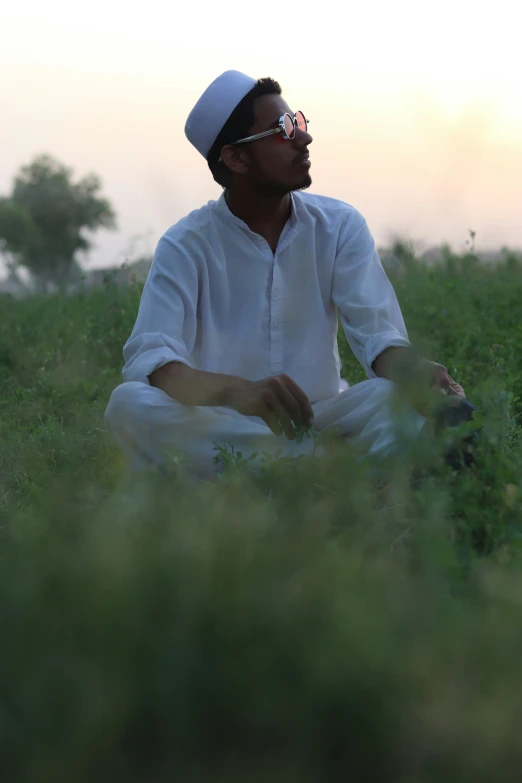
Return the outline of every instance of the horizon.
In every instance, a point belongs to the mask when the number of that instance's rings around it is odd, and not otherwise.
[[[292,31],[292,43],[287,50],[274,38],[271,19],[244,8],[241,17],[224,20],[211,4],[178,11],[151,0],[145,18],[137,5],[92,3],[88,17],[82,18],[64,2],[52,2],[43,9],[33,0],[28,0],[23,9],[4,12],[0,59],[3,75],[0,85],[1,124],[0,195],[8,195],[15,172],[39,153],[46,152],[73,169],[77,179],[92,171],[102,177],[102,193],[110,200],[118,216],[119,232],[97,231],[89,257],[79,256],[85,270],[120,265],[126,259],[151,254],[164,230],[189,212],[220,196],[206,163],[183,136],[187,114],[209,83],[225,69],[236,68],[257,77],[271,76],[280,82],[287,102],[310,116],[312,192],[340,199],[357,207],[367,220],[378,246],[387,247],[397,237],[430,247],[447,243],[460,252],[474,230],[476,250],[522,247],[522,145],[522,89],[517,80],[517,27],[508,23],[510,4],[500,0],[494,20],[468,2],[442,2],[435,17],[409,0],[402,0],[392,8],[380,1],[350,11],[348,22],[362,33],[347,41],[343,25],[331,27],[331,16],[313,6],[303,6],[297,23],[295,10],[285,7],[278,11],[279,26]],[[252,47],[242,28],[250,19],[267,45]],[[224,53],[221,38],[225,33],[235,41],[231,54]],[[306,43],[306,60],[299,62],[299,39]]]

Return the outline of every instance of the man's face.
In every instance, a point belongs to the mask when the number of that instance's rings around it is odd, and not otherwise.
[[[276,134],[239,145],[235,149],[240,151],[248,166],[247,175],[254,186],[280,193],[284,193],[309,187],[312,181],[309,173],[310,163],[308,156],[308,147],[313,140],[309,133],[296,128],[294,140],[285,140],[281,133]],[[248,136],[278,127],[278,120],[286,112],[293,117],[294,113],[280,94],[272,94],[258,97],[254,103],[255,123],[249,128]]]

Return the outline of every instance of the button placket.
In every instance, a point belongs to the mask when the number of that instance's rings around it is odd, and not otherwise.
[[[271,286],[271,363],[273,372],[281,372],[283,368],[283,349],[284,343],[282,317],[282,302],[280,278],[278,264],[278,253],[273,259],[273,269]]]

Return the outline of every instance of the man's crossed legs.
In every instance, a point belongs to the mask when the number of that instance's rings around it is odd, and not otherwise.
[[[141,382],[126,382],[117,387],[112,394],[105,415],[106,424],[127,457],[131,468],[135,470],[143,470],[153,466],[160,466],[174,453],[184,454],[190,471],[199,477],[208,477],[215,473],[213,442],[223,445],[229,440],[246,457],[254,451],[268,451],[272,453],[281,448],[282,456],[294,457],[313,453],[313,439],[304,437],[301,442],[274,435],[264,421],[257,417],[245,416],[232,409],[223,407],[195,407],[181,404],[160,389]],[[385,378],[373,378],[354,385],[329,398],[313,404],[314,428],[319,431],[330,431],[360,447],[365,454],[378,457],[386,457],[393,453],[397,443],[397,421],[391,406],[395,385]],[[413,438],[419,433],[426,420],[412,409],[408,416],[408,429]]]

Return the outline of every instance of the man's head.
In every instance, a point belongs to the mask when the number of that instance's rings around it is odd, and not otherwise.
[[[308,132],[296,127],[293,139],[284,139],[282,132],[236,145],[238,140],[278,127],[280,117],[287,112],[294,118],[294,112],[282,97],[280,85],[270,77],[256,81],[251,80],[252,88],[249,82],[240,85],[243,95],[224,123],[206,154],[207,162],[215,180],[224,188],[244,187],[269,194],[282,194],[311,186],[311,178],[309,173],[308,146],[313,141]],[[199,144],[199,151],[204,152]]]

